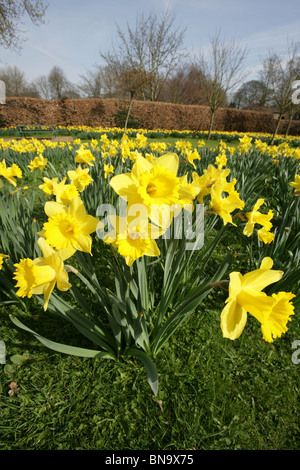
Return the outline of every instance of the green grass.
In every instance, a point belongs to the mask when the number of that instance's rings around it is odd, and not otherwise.
[[[7,346],[7,366],[1,366],[0,449],[41,449],[132,450],[247,449],[272,450],[299,449],[299,422],[298,418],[299,396],[299,367],[291,362],[291,344],[297,331],[295,322],[283,339],[271,345],[263,342],[257,323],[250,319],[242,337],[234,342],[222,339],[219,324],[219,313],[224,299],[220,296],[208,298],[206,305],[193,315],[190,322],[178,331],[156,360],[160,375],[160,389],[158,397],[154,398],[147,383],[143,368],[136,362],[116,363],[65,356],[45,349],[29,335],[12,327],[6,311],[2,309],[0,336]],[[59,321],[46,314],[41,314],[38,320],[27,319],[27,324],[34,324],[36,328],[47,329],[53,338],[69,335],[79,344],[83,341]],[[15,396],[8,396],[10,382],[17,382],[19,390]],[[14,364],[15,355],[27,354],[21,365]]]
[[[198,146],[199,138],[193,138],[185,139],[187,138],[169,137],[162,137],[158,138],[152,137],[148,137],[147,139],[149,143],[154,142],[165,142],[173,146],[179,141],[188,141],[192,143],[194,149]],[[214,149],[218,146],[222,139],[212,140],[206,140],[202,139],[205,141],[205,147],[208,149]],[[233,146],[237,146],[239,141],[234,141],[229,145]]]

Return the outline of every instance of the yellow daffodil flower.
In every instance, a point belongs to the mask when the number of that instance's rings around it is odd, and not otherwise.
[[[266,142],[262,142],[260,139],[256,139],[254,143],[255,148],[261,152],[264,153],[267,151],[268,145]]]
[[[48,161],[46,157],[45,159],[42,155],[40,155],[36,157],[29,163],[28,167],[31,171],[31,173],[34,169],[38,169],[42,172],[44,169]]]
[[[295,188],[295,194],[296,196],[300,196],[300,175],[295,175],[295,181],[293,182],[288,183],[293,187]]]
[[[146,147],[148,142],[147,143],[147,138],[144,134],[138,133],[136,137],[136,142],[138,146],[138,148],[142,148]]]
[[[57,177],[52,179],[50,179],[47,177],[43,177],[44,184],[39,185],[39,187],[44,193],[48,195],[52,195],[54,190],[54,183],[57,183],[58,179]]]
[[[229,295],[226,301],[226,305],[221,314],[221,327],[224,337],[234,340],[240,336],[246,324],[247,318],[247,313],[253,315],[261,324],[264,341],[272,342],[274,338],[279,337],[282,332],[286,331],[286,325],[290,317],[293,313],[293,307],[289,302],[295,295],[291,293],[281,293],[270,296],[261,291],[269,285],[280,280],[283,276],[283,272],[278,270],[272,270],[273,264],[273,260],[266,256],[262,261],[260,268],[243,275],[237,271],[230,274]]]
[[[21,169],[17,165],[13,163],[12,166],[7,169],[8,171],[9,176],[12,177],[18,178],[22,178],[22,173]]]
[[[76,169],[77,170],[72,170],[68,171],[68,175],[70,179],[72,184],[76,187],[79,192],[82,192],[85,188],[87,186],[93,182],[93,180],[89,174],[89,168],[82,168],[80,164]]]
[[[244,137],[240,138],[239,137],[240,145],[239,143],[239,148],[241,151],[246,153],[251,149],[252,145],[252,137],[245,135]]]
[[[92,139],[90,144],[93,150],[95,150],[98,145],[98,141],[96,139]]]
[[[56,201],[60,203],[65,205],[69,205],[74,197],[75,197],[79,195],[79,193],[75,185],[71,184],[66,184],[59,192],[54,189],[54,193],[56,197]]]
[[[210,211],[218,215],[223,219],[224,225],[230,223],[234,225],[231,214],[235,209],[243,209],[244,203],[240,198],[238,193],[236,190],[232,190],[227,197],[223,197],[224,185],[220,182],[216,182],[212,187],[210,192],[211,196],[211,201],[209,207]]]
[[[108,134],[103,134],[100,139],[101,145],[101,149],[104,151],[108,150],[110,146],[110,141],[107,135]]]
[[[32,297],[32,295],[44,295],[44,310],[47,310],[48,305],[51,294],[56,284],[59,291],[67,291],[71,286],[68,280],[68,274],[64,268],[64,260],[68,258],[73,254],[73,250],[63,250],[56,252],[49,246],[43,238],[39,238],[37,242],[42,252],[43,256],[32,260],[28,258],[20,260],[20,262],[14,265],[16,269],[14,274],[14,278],[17,282],[16,287],[19,290],[16,292],[19,297]]]
[[[266,244],[271,244],[269,243],[273,242],[275,235],[263,227],[257,231],[258,239],[261,241]]]
[[[150,223],[149,222],[147,217],[139,217],[127,215],[126,217],[113,216],[109,217],[114,230],[108,234],[103,239],[105,243],[110,244],[115,247],[124,258],[127,265],[131,266],[135,260],[144,256],[156,257],[160,255],[160,251],[155,240],[163,233],[162,229]]]
[[[106,179],[110,176],[109,175],[114,173],[114,169],[113,165],[108,164],[104,164],[104,176]]]
[[[162,155],[151,162],[142,156],[138,155],[130,173],[126,173],[114,176],[109,183],[119,196],[127,201],[129,205],[137,203],[145,205],[149,211],[149,217],[153,220],[160,211],[160,206],[169,206],[179,203],[179,198],[180,180],[177,176],[179,163],[179,159],[175,153]]]
[[[45,205],[45,212],[48,217],[48,221],[43,225],[43,229],[40,235],[44,237],[49,245],[59,250],[66,248],[72,247],[74,252],[77,250],[89,253],[91,254],[91,248],[92,240],[90,234],[96,231],[98,224],[103,225],[99,220],[92,216],[87,214],[83,203],[79,196],[75,196],[72,200],[69,206],[65,206],[56,202],[48,201]]]
[[[196,167],[194,161],[195,160],[201,160],[201,158],[197,150],[197,149],[192,150],[188,149],[187,150],[185,153],[185,160],[191,164],[192,164],[195,169]]]
[[[77,150],[75,158],[75,162],[77,163],[81,163],[87,165],[93,166],[95,165],[91,162],[95,161],[95,157],[92,154],[90,150],[85,148],[84,145],[81,145],[79,149]]]
[[[230,169],[220,169],[215,167],[210,163],[205,171],[204,169],[203,175],[199,176],[195,171],[192,175],[194,187],[198,187],[198,201],[202,204],[204,204],[204,197],[210,194],[212,186],[218,181],[223,183],[223,185],[227,182],[226,179],[230,172]]]
[[[243,234],[250,238],[254,230],[255,224],[258,224],[262,226],[264,230],[259,233],[264,235],[272,229],[272,223],[270,222],[274,215],[272,210],[269,210],[268,214],[261,214],[258,210],[264,203],[264,199],[260,197],[255,204],[252,211],[244,214],[248,220],[246,226],[244,227]],[[269,238],[270,241],[270,235]]]
[[[6,179],[8,182],[14,186],[16,186],[17,182],[16,183],[16,178],[22,178],[22,172],[20,168],[15,164],[14,163],[11,167],[7,167],[5,159],[4,158],[0,164],[0,178],[2,177]]]
[[[192,143],[190,141],[186,141],[178,140],[180,141],[176,141],[175,146],[176,150],[183,152],[181,153],[186,153],[188,150],[192,150]]]
[[[56,202],[57,202],[64,205],[69,205],[70,203],[74,197],[79,195],[79,193],[75,185],[73,184],[66,184],[66,176],[59,184],[57,181],[53,181],[53,194],[56,198]]]
[[[118,154],[119,150],[118,147],[118,143],[114,143],[116,144],[111,145],[109,149],[108,153],[110,157],[114,157]]]
[[[149,145],[152,152],[163,153],[167,150],[167,144],[164,142],[150,142]]]
[[[218,169],[222,169],[221,168],[226,166],[227,164],[227,158],[225,152],[221,152],[221,153],[217,155],[215,162],[215,163],[218,167]]]

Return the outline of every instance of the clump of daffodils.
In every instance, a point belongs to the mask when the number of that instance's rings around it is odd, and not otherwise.
[[[32,295],[44,295],[44,309],[47,309],[49,300],[52,292],[55,286],[61,291],[67,291],[71,286],[68,279],[68,274],[64,266],[64,261],[70,258],[77,250],[91,254],[91,246],[92,242],[91,235],[98,227],[103,225],[99,220],[87,214],[84,205],[79,196],[75,196],[66,205],[61,202],[53,201],[46,202],[45,207],[45,212],[48,217],[48,221],[44,223],[42,231],[39,234],[38,244],[43,255],[33,260],[28,258],[20,260],[15,266],[14,279],[17,281],[16,286],[18,289],[16,293],[20,297],[32,297]]]

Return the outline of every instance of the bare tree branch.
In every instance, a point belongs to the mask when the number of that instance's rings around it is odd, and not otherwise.
[[[260,72],[260,77],[271,90],[273,98],[278,110],[278,117],[277,121],[271,142],[273,144],[277,133],[279,129],[280,122],[284,114],[286,113],[294,115],[298,108],[293,105],[292,100],[293,82],[300,78],[300,42],[291,42],[287,41],[287,46],[286,53],[281,55],[277,53],[269,52],[268,56],[262,61],[262,68]]]
[[[225,103],[227,95],[241,83],[245,76],[243,69],[244,63],[247,53],[246,48],[242,46],[235,40],[228,42],[221,38],[220,31],[219,31],[209,38],[210,42],[210,47],[207,55],[204,55],[203,50],[195,60],[195,65],[199,70],[199,79],[200,85],[206,96],[211,112],[211,117],[209,129],[208,139],[210,138],[213,125],[214,116],[217,109]]]
[[[42,0],[0,0],[0,45],[7,49],[11,49],[16,51],[20,51],[22,42],[24,41],[23,35],[24,31],[19,30],[19,26],[24,16],[28,16],[33,23],[38,26],[44,22],[44,18],[47,7]]]
[[[108,53],[99,53],[111,70],[122,67],[126,68],[135,67],[146,72],[152,76],[152,81],[147,87],[145,86],[143,92],[144,99],[157,100],[158,96],[163,84],[169,76],[170,72],[176,68],[180,60],[184,57],[184,53],[182,49],[183,39],[185,31],[175,27],[175,15],[168,10],[159,19],[156,14],[150,13],[146,18],[143,14],[136,17],[135,27],[131,27],[127,22],[127,29],[123,31],[118,25],[117,32],[118,41],[117,45],[113,45]]]

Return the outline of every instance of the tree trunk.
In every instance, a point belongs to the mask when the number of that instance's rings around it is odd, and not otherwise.
[[[285,134],[285,138],[287,138],[289,132],[290,126],[294,116],[292,115],[290,115],[287,127]]]
[[[124,128],[124,133],[125,135],[127,131],[127,127],[130,113],[132,105],[133,97],[133,95],[130,96],[130,100],[129,104],[126,118]]]
[[[211,111],[210,123],[209,127],[209,131],[208,135],[207,140],[210,140],[213,124],[215,111],[214,109],[213,111]]]
[[[276,126],[275,130],[274,131],[270,145],[274,145],[275,138],[277,134],[280,124],[282,116],[282,114],[279,114],[278,120]]]

